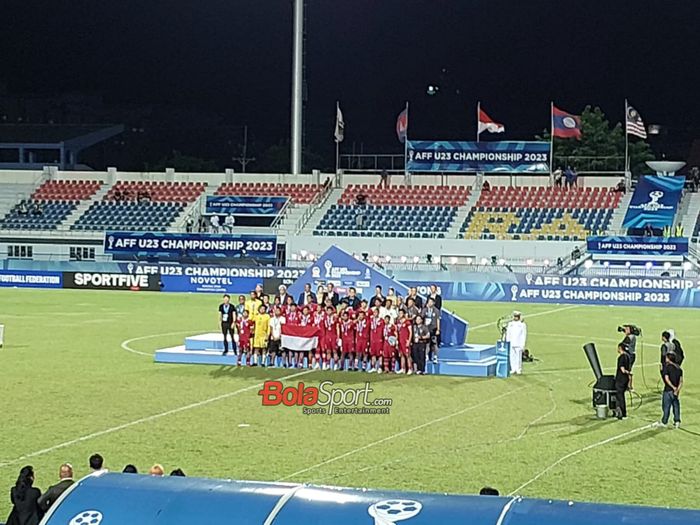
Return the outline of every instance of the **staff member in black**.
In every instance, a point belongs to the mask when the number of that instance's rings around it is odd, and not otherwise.
[[[416,374],[423,374],[425,370],[426,360],[426,347],[431,337],[430,331],[427,326],[423,322],[423,318],[418,314],[415,318],[415,324],[413,330],[413,339],[411,349],[411,356],[416,369]]]
[[[230,296],[226,293],[223,297],[223,303],[219,305],[218,309],[220,316],[220,320],[223,337],[223,342],[224,350],[222,355],[227,355],[229,350],[228,341],[228,337],[230,333],[232,349],[235,353],[236,347],[234,336],[235,330],[236,312],[235,308],[230,303]]]
[[[615,379],[616,400],[617,408],[617,419],[620,420],[627,417],[626,401],[625,394],[629,385],[630,356],[627,352],[624,344],[620,343],[618,346],[618,355]]]

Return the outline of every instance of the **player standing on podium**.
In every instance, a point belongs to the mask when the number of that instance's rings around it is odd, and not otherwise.
[[[512,315],[513,319],[508,324],[506,329],[505,340],[510,343],[510,374],[522,374],[522,355],[526,345],[527,333],[527,326],[522,320],[522,314],[518,311],[514,311]]]

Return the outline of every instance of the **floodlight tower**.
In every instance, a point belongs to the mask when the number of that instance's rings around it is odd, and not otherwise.
[[[292,99],[291,122],[291,173],[295,175],[301,173],[302,161],[303,92],[304,50],[304,16],[305,0],[294,0],[293,9],[293,48],[292,71]]]

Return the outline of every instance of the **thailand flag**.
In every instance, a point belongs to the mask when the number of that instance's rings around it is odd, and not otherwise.
[[[282,347],[294,351],[308,351],[317,348],[318,344],[318,337],[320,330],[317,326],[303,326],[283,324],[282,328],[281,343]]]
[[[405,142],[407,137],[408,123],[408,107],[407,107],[398,115],[396,123],[396,131],[398,139],[401,143]]]
[[[557,108],[556,106],[552,105],[552,136],[560,138],[573,138],[580,139],[582,134],[581,127],[581,120],[579,116],[568,113]]]
[[[484,131],[487,131],[491,133],[503,133],[505,129],[503,124],[495,122],[479,107],[478,112],[478,134],[480,134]]]

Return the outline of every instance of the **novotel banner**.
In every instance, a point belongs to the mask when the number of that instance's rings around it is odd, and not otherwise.
[[[587,252],[593,254],[620,255],[633,255],[680,256],[688,254],[689,246],[688,238],[682,237],[636,237],[614,236],[593,236],[587,238]]]
[[[438,285],[444,300],[506,302],[516,305],[520,303],[556,303],[590,305],[644,306],[663,307],[700,307],[700,280],[695,279],[651,277],[593,276],[566,276],[543,274],[511,274],[512,280],[508,281],[462,282],[443,282],[429,283]],[[408,285],[421,287],[425,282],[402,281]]]
[[[548,174],[550,170],[550,146],[549,142],[523,141],[477,142],[445,141],[415,141],[408,141],[407,150],[407,167],[408,171],[439,172],[468,172],[538,174]]]
[[[105,253],[120,254],[128,254],[144,256],[156,256],[160,255],[169,256],[177,255],[237,258],[276,259],[276,236],[220,234],[196,234],[153,232],[106,232],[104,242]]]

